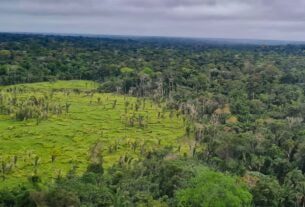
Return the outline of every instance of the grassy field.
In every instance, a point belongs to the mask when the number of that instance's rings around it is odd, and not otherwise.
[[[51,104],[55,103],[61,106],[69,105],[69,109],[61,114],[52,113],[45,119],[38,121],[34,118],[23,120],[17,120],[15,116],[16,107],[5,113],[0,114],[0,154],[1,168],[0,187],[12,187],[24,182],[32,175],[36,173],[45,181],[49,181],[61,175],[65,175],[75,165],[78,173],[84,172],[88,164],[89,150],[92,145],[97,142],[101,143],[103,147],[104,166],[108,167],[119,160],[121,156],[129,155],[136,158],[143,152],[162,146],[171,146],[178,149],[182,145],[180,153],[186,153],[189,148],[181,143],[185,131],[182,117],[175,112],[165,111],[161,104],[157,105],[148,100],[112,94],[103,94],[89,91],[97,87],[97,83],[85,81],[59,81],[54,83],[36,83],[2,87],[0,94],[7,99],[6,105],[10,105],[14,99],[17,106],[20,101],[29,99],[29,97],[44,98]]]

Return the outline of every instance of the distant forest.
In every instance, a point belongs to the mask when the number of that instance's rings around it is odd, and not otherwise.
[[[82,204],[82,198],[86,199],[86,206],[250,206],[305,206],[305,45],[292,44],[280,45],[258,45],[218,42],[194,39],[94,37],[17,34],[0,34],[0,84],[4,85],[61,80],[92,80],[99,83],[98,92],[108,92],[149,98],[157,103],[164,102],[167,108],[176,110],[186,117],[190,124],[185,130],[186,135],[195,140],[192,149],[192,157],[185,157],[171,162],[164,159],[171,151],[167,149],[143,157],[142,166],[131,170],[123,166],[110,168],[111,178],[98,176],[99,171],[91,170],[92,174],[86,174],[81,177],[65,178],[54,186],[47,196],[50,206],[66,206],[61,203],[54,204],[51,198],[77,206]],[[215,201],[219,189],[212,189],[213,184],[205,188],[199,186],[214,177],[219,177],[218,182],[225,182],[233,195],[221,203],[215,203],[199,193],[204,193]],[[83,183],[90,183],[91,187],[105,196],[91,202]],[[16,199],[24,191],[20,189],[8,196],[8,192],[0,192],[0,199],[10,201],[9,197]],[[226,174],[238,178],[246,185],[235,186],[236,182]],[[139,198],[144,194],[153,199],[144,201]],[[55,194],[59,189],[64,190],[62,194]],[[15,206],[7,203],[3,202],[2,206]],[[70,201],[64,200],[68,197],[76,200]],[[201,205],[205,202],[211,202],[211,205]],[[196,166],[194,172],[189,165]],[[191,176],[188,183],[183,182]],[[102,182],[104,187],[98,187]],[[114,205],[115,201],[122,203]],[[125,191],[132,194],[125,195]],[[95,205],[98,201],[102,205]]]

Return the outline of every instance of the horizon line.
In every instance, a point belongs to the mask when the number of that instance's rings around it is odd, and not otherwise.
[[[33,32],[11,31],[0,31],[0,34],[13,34],[36,35],[54,36],[77,37],[84,37],[93,38],[110,37],[133,38],[153,38],[176,39],[180,39],[199,40],[203,40],[226,41],[231,41],[231,43],[242,44],[263,45],[269,42],[269,43],[273,43],[272,45],[276,45],[275,43],[280,43],[277,45],[299,44],[305,44],[305,41],[301,40],[292,40],[276,39],[244,38],[237,38],[215,37],[199,37],[183,36],[151,35],[145,35],[123,34],[108,34],[86,33],[72,33],[50,32]]]

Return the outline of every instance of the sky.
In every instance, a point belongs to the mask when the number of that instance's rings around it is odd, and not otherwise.
[[[57,33],[123,35],[154,36],[195,37],[204,38],[219,38],[252,39],[282,40],[305,41],[305,0],[0,0],[0,32],[23,32],[46,33]]]

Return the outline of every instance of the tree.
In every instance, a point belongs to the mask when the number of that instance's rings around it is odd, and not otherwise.
[[[199,172],[195,177],[190,180],[190,184],[187,188],[183,189],[177,191],[176,196],[178,206],[183,207],[204,207],[208,206],[227,207],[251,206],[252,197],[243,183],[235,178],[216,172],[206,169]]]
[[[120,69],[120,71],[122,74],[126,76],[132,74],[134,71],[134,69],[128,67],[124,67]]]
[[[272,207],[277,207],[281,204],[282,198],[282,193],[283,193],[282,189],[277,180],[271,177],[265,176],[261,176],[255,185],[255,187],[251,190],[252,192],[254,205],[257,206],[266,207],[264,206]]]
[[[80,205],[80,201],[78,197],[74,193],[61,189],[56,189],[49,194],[47,199],[49,207],[60,207],[58,206],[65,207],[79,207]]]
[[[302,172],[303,171],[297,170],[296,169],[291,171],[286,175],[284,182],[284,191],[285,196],[284,205],[287,206],[294,206],[301,207],[305,206],[305,178]]]

